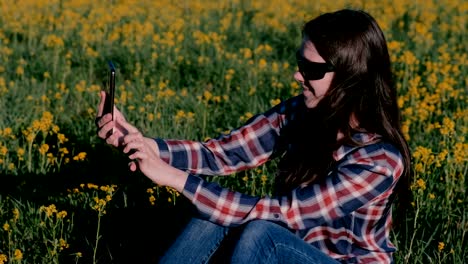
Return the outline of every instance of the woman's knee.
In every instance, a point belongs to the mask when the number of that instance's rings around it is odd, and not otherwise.
[[[255,220],[246,224],[241,234],[238,244],[238,246],[253,247],[259,244],[263,246],[266,244],[273,242],[272,236],[274,236],[274,230],[278,228],[284,228],[277,224],[269,221],[261,220]]]
[[[189,241],[190,240],[202,239],[209,238],[215,235],[215,234],[218,235],[223,236],[227,233],[227,229],[221,226],[215,224],[209,221],[197,218],[192,218],[185,228],[183,232],[185,233],[185,235],[190,237]]]

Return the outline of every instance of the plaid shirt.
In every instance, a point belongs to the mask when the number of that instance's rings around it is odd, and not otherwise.
[[[255,219],[260,219],[278,222],[290,229],[307,242],[334,258],[345,263],[392,263],[392,252],[396,251],[389,238],[391,223],[391,203],[393,190],[403,170],[402,156],[394,146],[384,141],[377,134],[357,133],[353,138],[365,146],[341,146],[334,153],[334,158],[337,162],[324,182],[296,187],[288,196],[272,197],[254,197],[220,187],[218,184],[206,181],[193,174],[216,175],[227,175],[237,171],[256,167],[266,162],[274,153],[283,150],[279,141],[282,130],[299,113],[305,109],[302,96],[298,96],[285,101],[264,113],[253,117],[243,126],[226,135],[203,142],[156,139],[160,150],[161,158],[171,165],[190,172],[183,194],[192,201],[202,215],[211,221],[226,226],[239,225]]]

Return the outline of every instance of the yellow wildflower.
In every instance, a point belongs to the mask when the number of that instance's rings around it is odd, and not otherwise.
[[[42,144],[40,148],[39,147],[39,152],[41,155],[45,155],[49,149],[49,145],[47,144]]]
[[[151,204],[152,205],[156,204],[155,203],[156,198],[152,195],[149,197],[149,200]]]
[[[59,241],[60,246],[60,250],[62,250],[68,248],[69,248],[69,244],[62,238],[60,238]]]
[[[1,146],[0,149],[0,154],[2,154],[3,156],[7,156],[6,155],[8,152],[8,148],[5,146]]]
[[[443,242],[439,242],[438,245],[438,249],[440,253],[445,247],[445,243]]]
[[[66,217],[67,216],[67,212],[63,210],[57,213],[57,218],[61,218],[62,219]]]
[[[426,183],[423,179],[419,178],[413,185],[413,188],[418,188],[422,190],[425,190],[426,188]]]
[[[88,189],[97,189],[100,187],[97,185],[92,183],[88,183],[87,186]]]
[[[21,260],[23,257],[23,255],[20,249],[15,249],[14,254],[14,260]]]
[[[7,255],[3,254],[0,254],[0,264],[3,264],[7,262],[8,260],[8,259]]]
[[[24,74],[24,68],[22,66],[18,66],[16,69],[16,74],[21,76],[22,75]]]
[[[47,206],[41,206],[40,208],[40,212],[45,212],[48,218],[49,217],[53,215],[53,213],[57,213],[57,210],[55,205],[53,204],[50,205],[46,207]]]
[[[260,58],[258,65],[259,65],[259,69],[263,69],[267,67],[267,62],[266,60],[262,58],[261,60]]]
[[[11,135],[12,131],[13,130],[9,127],[6,127],[3,131],[3,136],[6,137],[10,135]]]
[[[280,102],[281,104],[281,100],[279,99],[274,99],[270,100],[271,107],[272,106],[274,106],[279,104]]]
[[[16,221],[19,219],[20,215],[19,209],[15,208],[13,210],[13,220]]]
[[[262,175],[261,178],[262,185],[263,184],[265,184],[267,180],[267,176],[266,175]]]
[[[83,161],[86,157],[87,153],[86,155],[86,152],[82,152],[78,153],[74,158],[73,156],[73,160],[78,161]]]

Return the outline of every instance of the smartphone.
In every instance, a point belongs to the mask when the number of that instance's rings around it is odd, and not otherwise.
[[[108,76],[109,74],[109,79],[106,90],[106,99],[104,103],[103,115],[106,114],[111,113],[112,115],[112,120],[114,120],[114,105],[115,85],[115,81],[116,73],[114,65],[111,60],[108,63],[109,67],[109,71]]]

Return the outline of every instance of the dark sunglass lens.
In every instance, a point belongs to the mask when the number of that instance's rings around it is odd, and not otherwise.
[[[328,70],[328,65],[325,63],[319,63],[311,62],[306,59],[301,55],[299,51],[297,51],[296,54],[297,66],[298,64],[299,71],[302,75],[304,79],[309,80],[317,80],[322,79],[325,75],[326,71],[327,72],[331,70]]]

